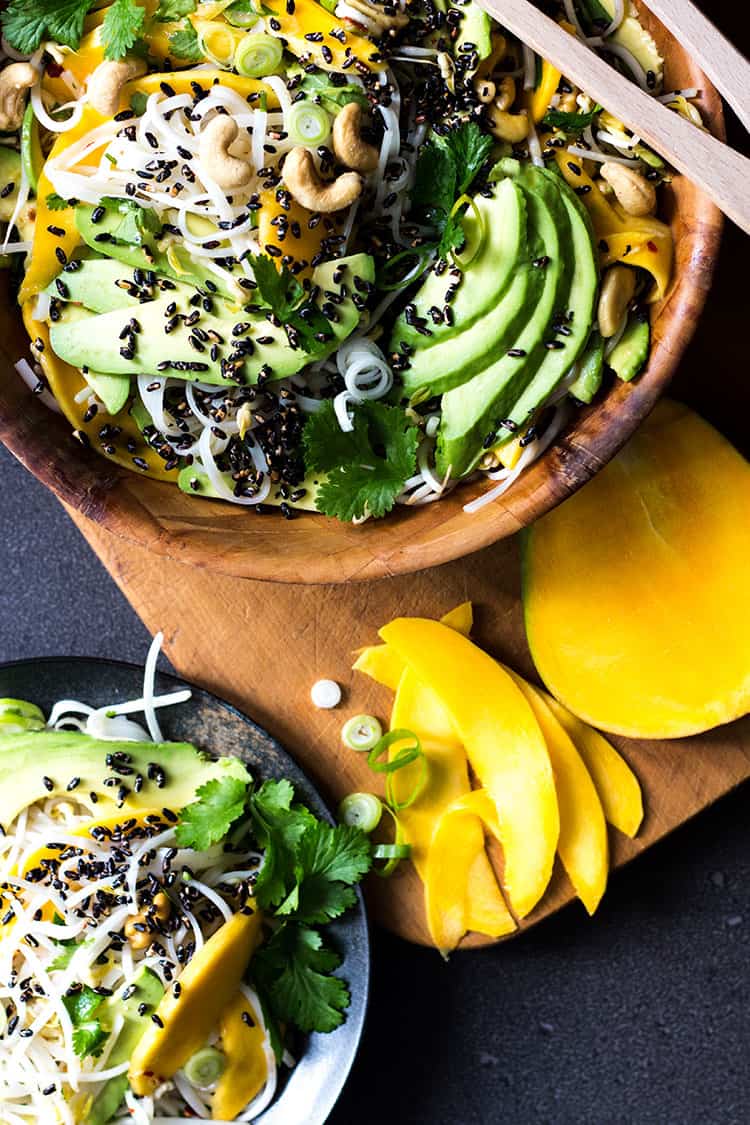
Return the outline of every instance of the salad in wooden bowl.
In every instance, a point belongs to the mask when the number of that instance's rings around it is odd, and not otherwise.
[[[13,335],[6,354],[39,401],[34,404],[9,370],[4,379],[0,416],[7,444],[68,501],[120,533],[190,560],[260,577],[319,580],[366,576],[441,562],[515,530],[563,497],[612,454],[654,402],[686,340],[708,285],[720,226],[716,211],[618,120],[497,24],[476,4],[314,0],[119,0],[107,7],[82,0],[73,13],[13,0],[2,15],[6,59],[0,74],[0,205],[9,288],[17,300],[27,339]],[[566,0],[546,4],[567,29],[699,127],[721,125],[717,96],[665,33],[627,0]],[[251,519],[272,507],[296,522]],[[42,412],[42,404],[62,414],[68,426]]]

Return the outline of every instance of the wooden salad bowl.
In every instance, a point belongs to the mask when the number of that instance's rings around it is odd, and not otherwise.
[[[652,309],[653,341],[649,367],[633,384],[616,383],[590,407],[581,408],[553,446],[504,495],[472,515],[463,512],[464,505],[492,484],[483,480],[458,487],[442,501],[419,508],[400,508],[384,519],[353,527],[317,514],[301,514],[290,522],[275,512],[261,517],[244,507],[188,496],[171,484],[160,483],[121,468],[76,443],[66,420],[50,411],[31,394],[14,370],[14,362],[30,353],[19,311],[6,286],[0,317],[0,438],[19,460],[63,502],[112,533],[176,560],[238,577],[312,584],[373,579],[432,567],[475,552],[529,525],[580,487],[611,459],[663,394],[691,338],[709,292],[723,224],[716,206],[680,175],[663,194],[663,215],[672,227],[675,247],[675,277],[667,297]],[[643,23],[654,33],[665,59],[665,90],[696,87],[702,92],[697,102],[707,126],[719,136],[725,135],[721,97],[693,61],[661,24],[642,8]]]

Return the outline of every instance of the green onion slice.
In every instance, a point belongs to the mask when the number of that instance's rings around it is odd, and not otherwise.
[[[386,805],[384,809],[394,822],[394,841],[389,844],[375,844],[372,853],[373,862],[372,871],[382,878],[389,878],[395,871],[401,861],[410,857],[412,848],[404,842],[401,824],[393,811]],[[381,864],[374,862],[379,860],[385,861]]]
[[[240,75],[252,78],[264,77],[277,71],[282,61],[283,53],[283,47],[281,41],[267,34],[260,32],[248,34],[239,42],[234,54],[234,67]]]
[[[331,121],[328,113],[323,107],[311,101],[303,100],[292,105],[286,116],[286,127],[291,141],[296,145],[317,146],[325,144],[331,134]]]
[[[457,267],[464,271],[474,261],[484,245],[487,236],[484,220],[476,202],[472,197],[464,194],[456,201],[451,210],[449,217],[453,218],[462,207],[471,208],[476,219],[478,230],[478,237],[473,247],[469,247],[469,257],[461,257],[451,251],[452,260]]]
[[[1,698],[0,703],[0,734],[14,734],[42,730],[45,726],[45,720],[43,712],[35,705],[26,701],[13,698]]]
[[[190,1083],[197,1088],[203,1090],[211,1088],[217,1081],[226,1067],[226,1057],[222,1052],[214,1048],[206,1047],[196,1052],[187,1062],[184,1067],[184,1075]]]
[[[377,287],[384,292],[390,292],[402,289],[418,279],[427,267],[431,256],[430,248],[414,248],[402,251],[391,257],[379,272],[377,279]]]
[[[373,771],[386,774],[386,795],[388,803],[394,811],[400,811],[411,806],[418,798],[425,788],[428,777],[428,764],[419,739],[414,733],[406,729],[397,729],[389,732],[383,736],[368,754],[368,764]],[[419,769],[413,784],[406,797],[400,800],[396,796],[393,775],[400,770],[419,761]],[[394,743],[407,742],[390,760],[381,760],[383,755]]]
[[[248,11],[243,6],[242,0],[231,4],[223,10],[223,16],[231,26],[248,29],[254,26],[258,21],[260,17],[258,13],[254,11]]]
[[[367,834],[371,833],[377,826],[382,816],[383,806],[378,797],[370,793],[356,792],[350,794],[342,800],[338,808],[338,819],[345,825],[359,828]]]
[[[373,749],[383,735],[382,727],[377,718],[367,714],[359,714],[348,720],[344,725],[341,732],[341,739],[347,747],[358,752],[365,752]]]

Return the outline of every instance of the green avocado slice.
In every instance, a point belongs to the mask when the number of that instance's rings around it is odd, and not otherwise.
[[[569,394],[580,402],[587,404],[592,402],[602,383],[604,352],[605,341],[596,329],[592,333],[578,364],[578,375],[575,381],[569,388]]]
[[[5,144],[0,144],[0,189],[3,193],[0,197],[0,221],[6,223],[10,221],[17,202],[21,176],[21,156],[18,150]]]
[[[607,364],[622,381],[629,382],[641,371],[648,358],[650,342],[650,325],[647,315],[637,314],[629,321],[620,340],[613,349],[606,361]]]
[[[81,793],[95,792],[98,797],[98,808],[110,811],[116,807],[116,792],[104,783],[112,773],[106,763],[108,756],[119,752],[128,756],[135,775],[140,773],[145,780],[139,792],[130,787],[125,801],[125,810],[160,808],[180,809],[194,800],[196,789],[209,780],[231,776],[249,782],[249,775],[241,760],[225,757],[213,761],[189,743],[159,743],[94,739],[78,732],[43,730],[42,731],[0,736],[0,791],[3,795],[3,813],[6,824],[14,819],[21,810],[41,799],[66,795],[68,783],[76,776]],[[165,771],[165,784],[160,788],[149,776],[149,763],[160,763]]]
[[[144,969],[133,982],[133,991],[125,1001],[119,996],[114,996],[107,1000],[102,1012],[104,1019],[120,1014],[124,1017],[124,1023],[107,1060],[107,1068],[114,1067],[128,1060],[150,1022],[151,1016],[163,997],[164,988],[158,977],[150,969]],[[115,1115],[129,1086],[127,1073],[110,1079],[95,1098],[85,1118],[84,1125],[106,1125]],[[141,1015],[138,1010],[142,1004],[148,1008]]]
[[[533,166],[522,166],[511,160],[508,164],[526,199],[528,244],[526,257],[517,262],[510,286],[495,306],[465,330],[431,348],[416,351],[403,374],[404,393],[416,401],[460,387],[495,363],[511,349],[520,348],[528,355],[539,343],[554,310],[558,286],[562,283],[566,257],[565,241],[568,225],[567,213],[552,175]],[[508,375],[517,375],[522,366],[518,357],[512,357],[507,365]],[[463,284],[474,287],[474,280],[469,269]]]
[[[50,283],[45,292],[58,301],[63,300],[80,305],[92,312],[104,313],[126,308],[136,308],[142,304],[138,294],[142,289],[135,280],[135,268],[126,266],[121,260],[101,257],[84,258],[77,269],[62,272]],[[184,284],[172,283],[176,286],[168,291],[187,299],[196,292],[195,288]],[[57,283],[62,282],[62,292]]]
[[[373,281],[374,265],[371,256],[360,254],[324,263],[315,270],[313,280],[321,293],[332,292],[343,295],[331,323],[332,339],[311,353],[290,344],[283,324],[273,322],[265,312],[244,312],[215,296],[210,312],[196,301],[198,294],[185,301],[189,289],[167,291],[160,299],[140,304],[135,317],[138,331],[131,335],[127,329],[134,315],[132,307],[94,315],[73,305],[73,316],[68,316],[64,305],[61,318],[50,326],[50,342],[55,354],[72,365],[106,373],[131,376],[167,371],[170,375],[216,385],[254,384],[265,370],[271,379],[279,379],[295,374],[313,360],[329,355],[358,325],[361,313],[350,296],[358,280]],[[234,373],[221,363],[238,357]],[[202,331],[200,339],[194,331],[196,325]],[[85,262],[79,274],[89,267]]]
[[[432,269],[413,299],[417,318],[426,319],[430,334],[426,336],[408,323],[403,313],[398,317],[391,340],[390,351],[397,352],[402,342],[417,349],[433,347],[445,339],[464,331],[496,304],[507,288],[519,263],[527,258],[526,227],[527,223],[525,199],[522,191],[512,179],[508,178],[495,185],[491,197],[476,196],[474,201],[478,214],[470,207],[464,222],[464,230],[469,246],[481,235],[480,222],[484,229],[484,242],[479,253],[466,270],[463,277],[456,278],[455,271],[446,270],[440,275]],[[433,324],[429,310],[446,306],[446,292],[457,282],[458,288],[451,305],[453,323]]]

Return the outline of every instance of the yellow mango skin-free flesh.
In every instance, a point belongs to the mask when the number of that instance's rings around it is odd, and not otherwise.
[[[151,1095],[160,1084],[173,1076],[204,1043],[237,992],[241,979],[261,936],[262,915],[257,911],[251,914],[237,913],[222,925],[193,957],[179,977],[181,992],[176,998],[171,987],[165,994],[156,1012],[162,1026],[152,1022],[142,1036],[132,1057],[128,1074],[130,1086],[138,1096]]]
[[[419,618],[400,618],[380,629],[380,637],[395,649],[420,680],[431,686],[448,710],[475,773],[495,803],[504,855],[504,886],[517,917],[527,916],[542,896],[551,876],[560,828],[558,807],[552,770],[544,739],[530,706],[511,678],[494,660],[467,639],[438,622]]]
[[[547,704],[542,693],[519,676],[506,669],[529,703],[545,738],[553,770],[560,814],[560,829],[558,852],[564,868],[576,892],[590,915],[595,912],[606,888],[609,863],[607,831],[602,805],[591,777],[573,742]]]
[[[523,553],[524,612],[529,645],[541,679],[566,708],[593,726],[630,737],[652,739],[676,738],[701,732],[748,713],[750,701],[750,465],[715,429],[681,404],[663,400],[621,452],[592,481],[525,533]]]
[[[222,1013],[219,1025],[221,1049],[226,1058],[226,1066],[218,1081],[212,1099],[212,1115],[219,1121],[233,1121],[261,1090],[265,1084],[268,1072],[268,1064],[264,1048],[265,1035],[259,1013],[240,990]]]

